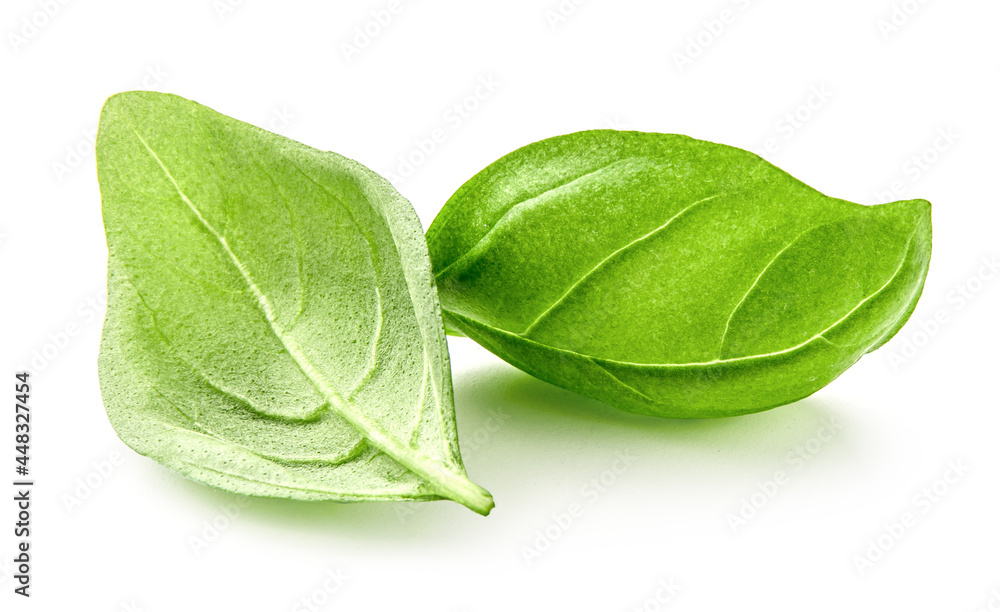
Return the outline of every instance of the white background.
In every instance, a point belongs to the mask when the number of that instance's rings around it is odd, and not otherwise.
[[[323,610],[721,610],[748,609],[977,610],[1000,605],[1000,414],[997,397],[999,276],[982,263],[998,256],[998,4],[983,0],[843,0],[837,3],[772,0],[566,2],[558,2],[407,1],[370,40],[344,50],[388,0],[338,3],[192,0],[164,2],[7,0],[0,11],[3,137],[0,146],[3,371],[10,384],[16,367],[34,368],[33,596],[29,602],[11,594],[13,410],[4,409],[0,451],[1,608],[46,610],[292,610],[310,598]],[[91,139],[105,97],[137,87],[173,92],[317,147],[340,152],[394,178],[427,225],[454,190],[485,165],[515,148],[550,135],[601,127],[680,133],[759,151],[772,139],[766,158],[827,194],[864,203],[921,196],[933,202],[934,254],[924,295],[910,322],[895,339],[810,399],[762,414],[718,421],[672,421],[630,416],[522,375],[467,339],[451,339],[460,438],[470,476],[494,493],[497,509],[485,519],[454,503],[345,505],[244,499],[196,485],[125,448],[103,414],[96,371],[106,257]],[[438,128],[446,137],[423,159],[417,143]],[[927,495],[952,461],[969,470]],[[878,539],[887,550],[864,571],[857,564]],[[894,538],[885,529],[910,511],[916,522]],[[745,524],[732,526],[744,502],[757,504]],[[403,179],[399,159],[413,154],[416,168]],[[633,457],[627,469],[611,472],[620,453]],[[787,475],[780,486],[767,484],[779,470]],[[347,577],[337,589],[327,572]],[[599,493],[588,482],[612,483]],[[547,548],[527,560],[528,547]],[[834,435],[815,437],[827,423]],[[789,460],[802,447],[807,460]]]

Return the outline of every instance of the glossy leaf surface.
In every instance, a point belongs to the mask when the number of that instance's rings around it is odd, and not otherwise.
[[[930,205],[921,199],[868,207],[827,197],[747,151],[682,136],[599,130],[547,139],[511,153],[483,170],[454,193],[428,231],[428,243],[448,326],[472,338],[508,362],[540,378],[626,410],[668,417],[715,417],[751,413],[802,399],[831,382],[864,355],[892,337],[910,316],[922,289],[931,251]]]

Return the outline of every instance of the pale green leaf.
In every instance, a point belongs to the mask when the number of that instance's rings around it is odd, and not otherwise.
[[[453,499],[485,515],[493,505],[490,495],[467,479],[457,444],[449,361],[440,312],[420,225],[410,204],[383,179],[351,159],[312,148],[230,118],[181,97],[147,92],[130,92],[111,97],[102,111],[97,146],[98,170],[109,251],[108,306],[99,362],[102,393],[112,425],[128,446],[191,478],[239,494],[314,500]]]

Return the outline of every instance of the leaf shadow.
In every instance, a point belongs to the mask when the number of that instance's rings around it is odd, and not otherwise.
[[[361,541],[382,540],[396,542],[409,539],[426,541],[428,536],[447,536],[461,542],[463,533],[470,534],[481,528],[484,518],[450,500],[422,502],[355,502],[311,501],[245,496],[203,485],[173,473],[173,484],[185,490],[184,494],[197,501],[204,521],[209,524],[222,517],[223,524],[242,522],[254,523],[259,528],[281,532],[283,536],[296,535],[306,542],[326,532],[332,532]]]
[[[526,504],[552,487],[580,482],[605,468],[621,451],[640,456],[645,469],[672,482],[696,479],[701,483],[729,482],[734,472],[763,476],[782,466],[790,449],[804,442],[831,419],[843,420],[844,409],[827,399],[812,397],[784,406],[752,415],[715,419],[669,419],[632,414],[541,381],[502,362],[465,372],[455,383],[460,439],[464,460],[472,478],[492,491],[500,504]]]
[[[782,407],[752,415],[720,419],[665,419],[627,413],[534,378],[500,361],[466,370],[454,381],[461,451],[471,478],[491,491],[497,500],[495,512],[534,512],[553,486],[572,485],[603,467],[620,452],[636,453],[653,473],[671,473],[673,478],[696,478],[702,481],[723,480],[735,469],[765,475],[781,463],[786,450],[808,437],[824,421],[842,412],[828,401],[810,398]],[[454,542],[475,542],[486,519],[451,501],[337,503],[246,497],[207,487],[177,476],[180,486],[201,503],[207,521],[228,505],[241,504],[240,519],[307,540],[325,532],[367,543],[373,540],[425,542],[429,536]],[[695,465],[690,477],[680,472]]]

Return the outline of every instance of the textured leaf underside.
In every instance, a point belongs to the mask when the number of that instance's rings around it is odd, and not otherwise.
[[[142,91],[112,96],[102,111],[97,147],[98,169],[109,252],[108,307],[99,362],[102,393],[110,419],[121,438],[138,452],[205,484],[248,495],[339,501],[451,498],[485,515],[493,505],[488,493],[467,479],[458,450],[448,357],[436,294],[419,222],[409,203],[375,173],[335,153],[322,152],[230,118],[177,96]]]

